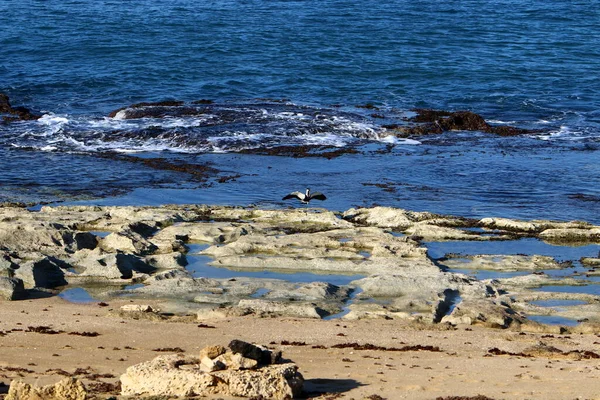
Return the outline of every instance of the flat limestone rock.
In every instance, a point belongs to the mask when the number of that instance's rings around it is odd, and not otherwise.
[[[181,354],[159,356],[152,360],[129,367],[124,374],[120,376],[122,390],[121,394],[131,396],[205,396],[218,394],[222,395],[246,397],[261,397],[271,399],[281,399],[292,398],[302,392],[303,379],[296,365],[291,363],[271,365],[255,370],[224,370],[208,373],[203,371],[197,359],[189,358]]]
[[[534,255],[530,256],[522,255],[482,255],[466,256],[460,255],[455,257],[454,256],[439,262],[445,266],[450,268],[465,269],[508,271],[536,270],[557,269],[562,268],[562,265],[554,260],[554,258],[547,256]]]
[[[298,303],[280,302],[257,299],[244,299],[239,302],[237,307],[243,309],[248,309],[257,314],[262,315],[273,315],[290,316],[304,318],[311,318],[320,319],[325,313],[312,303]]]
[[[72,377],[68,377],[54,384],[39,387],[33,386],[18,380],[12,382],[7,396],[5,400],[87,400],[87,392],[85,386],[78,380]]]

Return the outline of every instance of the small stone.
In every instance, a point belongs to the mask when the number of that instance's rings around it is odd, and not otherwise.
[[[205,356],[205,357],[201,358],[201,362],[200,367],[202,371],[207,372],[212,372],[225,369],[226,365],[220,361],[218,360],[214,360],[210,358]]]
[[[212,346],[207,346],[200,351],[199,357],[201,360],[206,357],[207,357],[212,360],[225,353],[226,352],[226,348],[220,345],[216,345]]]
[[[214,360],[225,365],[227,369],[234,370],[239,370],[256,369],[258,365],[258,361],[250,358],[245,357],[238,353],[227,352],[227,353],[221,355]]]
[[[152,307],[149,305],[144,305],[130,304],[128,305],[124,305],[120,307],[121,311],[128,312],[155,312],[158,310],[156,310]]]

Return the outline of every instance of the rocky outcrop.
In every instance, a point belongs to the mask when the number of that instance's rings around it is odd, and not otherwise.
[[[122,395],[135,396],[139,395],[160,396],[199,396],[220,395],[276,399],[292,398],[302,393],[303,379],[296,365],[289,362],[279,365],[281,353],[238,340],[233,340],[226,349],[221,346],[209,346],[200,351],[200,358],[192,357],[181,354],[159,356],[150,361],[129,367],[121,377]]]
[[[68,377],[54,384],[38,387],[16,380],[11,383],[8,394],[4,400],[84,400],[88,399],[86,387],[78,380],[72,377]]]
[[[9,98],[6,94],[0,92],[0,114],[10,114],[6,116],[3,116],[3,120],[8,122],[12,121],[21,120],[36,120],[42,117],[38,115],[32,112],[27,108],[21,106],[17,107],[12,107],[10,103]]]
[[[114,296],[126,295],[143,303],[151,297],[160,301],[162,313],[197,313],[198,319],[217,318],[245,315],[319,318],[345,312],[344,318],[409,318],[427,322],[481,320],[474,312],[466,313],[465,306],[474,303],[481,312],[507,312],[523,309],[519,303],[534,288],[553,284],[585,285],[584,275],[597,273],[592,269],[569,279],[556,279],[539,271],[566,267],[548,257],[534,256],[475,255],[469,256],[448,254],[445,258],[433,260],[427,255],[427,241],[462,240],[501,240],[535,236],[547,241],[588,242],[598,240],[600,228],[584,222],[523,221],[500,218],[471,219],[384,207],[350,209],[342,214],[316,209],[259,210],[255,208],[194,205],[173,205],[161,207],[87,207],[81,206],[43,207],[39,212],[8,206],[0,208],[0,271],[3,298],[14,299],[25,295],[19,281],[26,288],[56,289],[68,284],[90,287],[96,297],[107,300]],[[257,270],[298,273],[350,275],[350,285],[333,285],[325,282],[297,283],[283,279],[246,278]],[[521,277],[483,281],[445,270],[468,267],[504,271],[534,271]],[[195,242],[208,245],[199,254],[210,257],[209,265],[231,269],[218,279],[199,277],[202,271],[213,272],[201,264],[207,259],[187,251]],[[497,316],[489,326],[514,326]],[[184,268],[188,259],[194,260],[193,274]],[[136,313],[162,319],[159,312]],[[595,268],[594,259],[589,256],[584,265]],[[506,301],[508,294],[519,301]],[[123,285],[125,289],[116,289],[114,284]],[[479,304],[489,303],[489,310]]]
[[[453,111],[455,112],[427,109],[415,109],[416,115],[408,120],[412,125],[401,125],[387,126],[396,136],[403,137],[418,135],[423,135],[440,134],[447,131],[478,131],[496,134],[500,136],[513,136],[526,134],[539,133],[539,130],[534,130],[519,128],[511,126],[493,126],[487,123],[483,117],[470,111]]]

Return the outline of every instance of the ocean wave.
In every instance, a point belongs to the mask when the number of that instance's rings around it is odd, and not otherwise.
[[[121,152],[155,152],[168,151],[181,153],[232,152],[258,148],[268,148],[278,146],[326,146],[341,147],[354,144],[363,140],[382,141],[386,143],[393,143],[384,134],[384,129],[362,115],[331,109],[277,103],[273,104],[232,104],[187,106],[183,108],[162,106],[157,110],[150,106],[135,108],[126,108],[117,112],[113,118],[107,117],[72,116],[47,114],[18,134],[10,136],[10,143],[18,147],[48,151],[81,152],[88,153],[108,151]],[[395,141],[394,144],[408,144],[408,141]]]

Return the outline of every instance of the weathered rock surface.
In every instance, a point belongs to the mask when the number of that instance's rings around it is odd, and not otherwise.
[[[41,288],[54,288],[67,285],[67,282],[65,278],[65,272],[62,268],[69,266],[54,257],[45,257],[35,261],[28,261],[20,264],[18,269],[15,270],[14,277],[22,279],[22,280],[26,288],[32,288],[36,287]]]
[[[87,400],[87,391],[84,385],[78,380],[72,377],[68,377],[54,384],[41,387],[36,387],[18,380],[11,382],[8,394],[4,400]]]
[[[531,288],[552,284],[585,285],[583,278],[555,279],[536,271],[563,267],[548,257],[529,256],[480,255],[469,257],[469,264],[462,263],[464,256],[449,255],[445,260],[431,260],[422,242],[450,240],[500,240],[533,236],[554,243],[594,243],[600,239],[600,228],[584,222],[523,221],[500,218],[470,219],[383,207],[351,209],[341,214],[315,209],[264,210],[240,207],[214,207],[199,205],[174,205],[161,207],[94,207],[78,206],[44,207],[37,213],[21,207],[0,206],[0,271],[5,298],[17,298],[25,295],[14,277],[22,280],[25,288],[55,288],[68,284],[106,284],[103,289],[93,289],[104,299],[125,294],[142,302],[149,297],[160,299],[163,312],[197,312],[199,318],[215,318],[252,313],[262,316],[281,315],[316,318],[336,313],[348,306],[347,318],[411,318],[432,322],[448,319],[483,321],[474,312],[465,312],[467,304],[475,304],[480,312],[497,315],[490,326],[515,326],[502,315],[519,309]],[[213,258],[211,265],[239,270],[261,270],[355,275],[356,279],[348,286],[338,286],[320,282],[301,284],[273,279],[245,278],[227,273],[232,279],[195,278],[185,270],[187,243],[209,243],[209,247],[200,253]],[[535,271],[527,276],[481,282],[461,274],[443,273],[437,263],[456,268]],[[131,284],[126,290],[108,289],[108,285]],[[593,257],[582,262],[591,268],[596,266]],[[594,275],[596,268],[580,274]],[[462,310],[450,312],[455,304]],[[515,299],[507,302],[504,293]],[[582,315],[592,315],[592,307]]]
[[[439,263],[449,268],[466,269],[477,269],[507,271],[538,270],[557,269],[564,267],[551,257],[547,256],[534,255],[530,256],[520,255],[466,255],[447,255],[445,259],[439,261]]]
[[[22,279],[10,277],[0,276],[0,299],[7,300],[16,300],[24,298],[26,295]]]
[[[303,384],[303,379],[296,365],[291,363],[277,364],[281,354],[262,347],[234,339],[229,345],[230,351],[221,346],[209,346],[200,351],[201,359],[187,357],[181,354],[159,356],[150,361],[129,367],[121,377],[122,395],[178,396],[192,396],[223,395],[277,399],[291,398],[301,393]]]
[[[315,304],[309,303],[278,302],[258,299],[244,299],[239,302],[237,307],[249,310],[253,313],[265,316],[290,316],[302,318],[315,318],[319,319],[328,313],[317,307]]]

